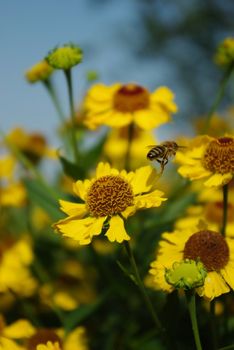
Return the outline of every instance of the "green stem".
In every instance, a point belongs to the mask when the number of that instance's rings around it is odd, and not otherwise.
[[[163,332],[164,332],[164,330],[158,317],[155,311],[151,301],[146,291],[145,287],[141,278],[139,272],[131,247],[128,241],[124,241],[124,244],[129,260],[135,276],[135,280],[140,291],[142,295],[149,313],[150,313],[156,327],[157,333],[158,331]]]
[[[128,133],[127,144],[127,148],[125,160],[125,167],[126,171],[130,171],[130,167],[131,153],[131,149],[134,133],[134,123],[131,123],[128,127]]]
[[[211,119],[214,113],[218,107],[224,95],[227,84],[231,76],[233,69],[234,65],[232,63],[227,69],[220,83],[219,88],[214,101],[210,108],[210,109],[207,115],[206,120],[204,127],[203,133],[207,133],[208,131]]]
[[[71,132],[71,141],[74,154],[74,158],[77,164],[78,164],[79,160],[79,155],[77,146],[76,127],[76,123],[75,112],[73,96],[73,87],[72,80],[71,69],[66,69],[68,70],[64,70],[65,77],[67,82],[68,90],[69,102],[71,118],[72,123]]]
[[[234,350],[234,345],[228,345],[230,346],[226,346],[219,349],[220,350]]]
[[[228,184],[225,184],[223,187],[223,216],[221,232],[224,237],[226,233],[226,229],[228,214]]]
[[[202,350],[202,348],[200,340],[198,325],[197,321],[196,312],[195,294],[193,290],[191,291],[187,291],[185,295],[186,295],[187,303],[191,321],[194,338],[197,350]]]
[[[214,298],[210,303],[210,321],[211,331],[213,343],[213,349],[216,350],[218,347],[217,335],[216,331],[216,327],[215,310],[215,306],[216,302]]]
[[[61,107],[56,93],[53,85],[51,80],[49,79],[45,80],[44,79],[43,84],[44,86],[48,92],[50,96],[56,110],[58,114],[59,118],[61,122],[61,123],[65,123],[65,118]]]

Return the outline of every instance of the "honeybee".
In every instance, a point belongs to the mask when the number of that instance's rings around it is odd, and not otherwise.
[[[151,148],[147,154],[147,158],[151,161],[156,160],[161,166],[161,174],[164,170],[165,165],[168,163],[170,157],[171,157],[175,156],[178,149],[183,148],[187,148],[184,146],[180,146],[174,141],[165,141],[161,143],[162,144],[147,146]]]

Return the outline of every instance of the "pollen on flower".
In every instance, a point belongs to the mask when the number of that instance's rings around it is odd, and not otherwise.
[[[202,162],[205,169],[222,174],[228,173],[230,172],[234,172],[234,139],[231,137],[222,137],[211,141],[208,145],[205,152]]]
[[[226,266],[229,260],[229,249],[227,244],[223,236],[219,233],[212,231],[208,230],[204,230],[195,233],[189,238],[185,245],[184,252],[184,259],[190,259],[195,260],[199,259],[204,265],[207,271],[218,271]]]
[[[92,184],[87,194],[86,202],[89,212],[95,217],[111,216],[123,211],[129,206],[133,205],[133,201],[134,197],[132,189],[129,183],[119,176],[108,175],[99,178]]]
[[[147,89],[138,85],[134,84],[125,84],[127,85],[122,85],[116,92],[113,99],[113,105],[114,109],[120,112],[132,112],[146,108],[149,106],[150,99],[150,95]]]

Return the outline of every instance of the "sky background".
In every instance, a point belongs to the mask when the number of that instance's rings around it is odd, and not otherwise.
[[[138,82],[152,90],[161,85],[167,85],[176,93],[176,101],[179,106],[180,110],[176,118],[180,118],[186,105],[192,103],[188,95],[187,88],[181,82],[172,64],[174,58],[170,61],[167,56],[167,49],[161,55],[154,55],[144,60],[144,50],[137,54],[132,48],[143,41],[142,32],[139,31],[139,11],[136,11],[136,1],[132,0],[105,1],[97,0],[48,0],[44,1],[20,0],[1,0],[0,5],[0,31],[1,51],[0,80],[0,128],[7,132],[14,126],[23,126],[30,131],[40,131],[53,138],[58,124],[57,116],[49,97],[41,84],[29,85],[24,78],[24,72],[44,57],[50,49],[68,42],[75,42],[84,50],[84,58],[83,63],[74,69],[73,74],[75,97],[77,104],[85,90],[85,80],[86,72],[90,70],[97,70],[103,83],[110,84],[118,81],[125,82]],[[175,7],[171,1],[164,2],[158,1],[161,19],[170,26],[180,23],[182,17],[180,9]],[[68,103],[63,72],[57,71],[54,77],[64,109],[68,114]],[[194,49],[190,41],[181,40],[181,36],[177,36],[174,46],[176,53],[183,51],[195,58]],[[199,2],[191,1],[190,6],[181,0],[184,13],[195,9]],[[174,125],[165,128],[167,134],[173,133],[178,126]],[[208,86],[201,84],[201,89],[204,87],[212,90],[213,81],[210,79]],[[207,71],[200,71],[194,76],[206,75]],[[208,30],[201,25],[201,31]],[[199,65],[193,65],[195,71]],[[221,38],[228,33],[221,33]],[[210,63],[212,57],[208,57]],[[198,53],[198,63],[200,58]]]

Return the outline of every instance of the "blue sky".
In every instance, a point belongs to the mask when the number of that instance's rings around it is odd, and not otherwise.
[[[70,41],[79,44],[84,51],[84,61],[80,66],[75,68],[73,73],[75,88],[75,98],[77,102],[84,89],[85,75],[88,70],[96,70],[100,73],[101,79],[104,83],[135,81],[144,84],[152,89],[157,87],[151,83],[161,85],[166,81],[170,88],[174,89],[176,80],[165,60],[150,62],[136,60],[128,44],[132,39],[138,40],[137,23],[137,15],[135,8],[134,1],[106,1],[101,5],[99,1],[83,0],[45,0],[40,2],[29,0],[8,0],[0,2],[0,37],[1,43],[0,88],[1,92],[0,115],[0,128],[6,131],[17,125],[21,125],[32,131],[41,131],[51,137],[58,124],[56,113],[46,92],[41,84],[29,85],[24,78],[24,71],[33,65],[45,56],[50,49],[57,45],[61,45]],[[55,79],[65,110],[68,111],[67,100],[67,93],[62,72],[56,72]]]

